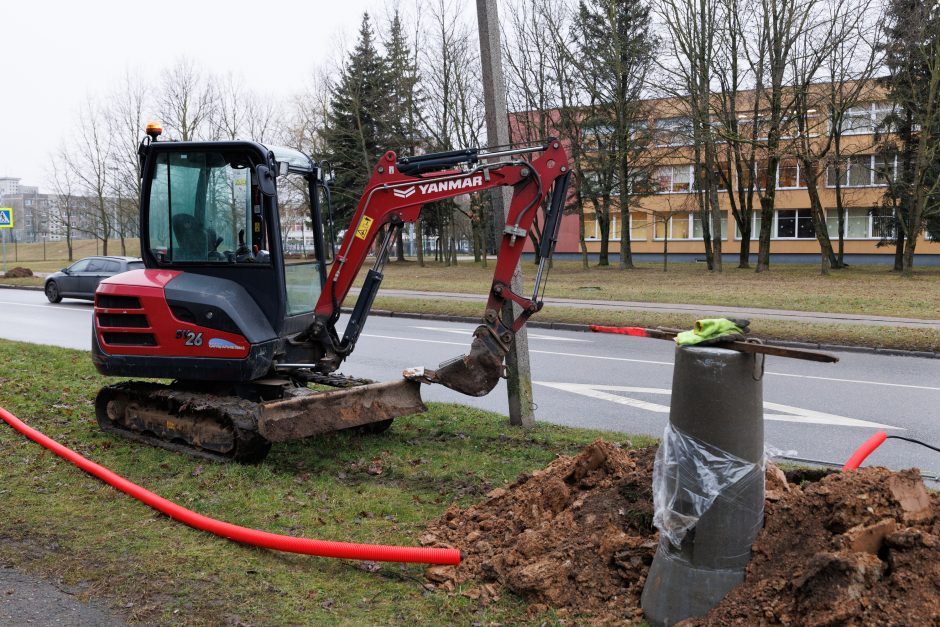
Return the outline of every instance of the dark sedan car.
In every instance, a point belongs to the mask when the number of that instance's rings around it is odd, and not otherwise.
[[[45,284],[45,293],[50,303],[59,303],[63,297],[94,300],[94,295],[100,281],[108,277],[131,270],[145,268],[141,258],[117,256],[96,256],[82,259],[65,268],[59,272],[54,273],[47,278]]]

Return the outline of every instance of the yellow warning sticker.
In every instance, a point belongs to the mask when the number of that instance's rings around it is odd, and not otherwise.
[[[363,216],[356,230],[355,237],[364,240],[366,239],[369,232],[372,224],[374,220],[367,216]]]

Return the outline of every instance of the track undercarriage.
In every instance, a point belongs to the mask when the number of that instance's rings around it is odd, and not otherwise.
[[[258,463],[268,454],[271,444],[349,428],[359,428],[376,434],[388,428],[396,417],[420,412],[426,409],[420,397],[419,383],[406,380],[390,383],[377,383],[335,375],[308,374],[302,378],[268,378],[247,384],[229,385],[177,381],[170,385],[142,382],[125,382],[101,388],[96,399],[96,417],[103,430],[129,439],[212,460]],[[336,388],[328,391],[314,391],[307,383]]]

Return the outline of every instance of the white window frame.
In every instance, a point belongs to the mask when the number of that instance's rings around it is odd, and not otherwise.
[[[695,221],[701,222],[700,218],[700,214],[697,210],[693,212],[690,212],[691,219],[690,226],[690,239],[700,240],[703,237],[695,234]],[[722,224],[724,233],[722,233],[721,240],[724,241],[728,241],[728,235],[729,219],[732,220],[734,219],[729,217],[728,211],[721,211],[722,215]]]
[[[686,116],[675,116],[667,118],[658,118],[654,120],[653,130],[655,134],[663,131],[671,133],[674,140],[666,143],[656,142],[655,147],[668,147],[692,145],[694,142],[691,136],[692,120]],[[685,121],[685,125],[677,124],[663,125],[664,122]],[[681,129],[687,129],[685,133],[678,132]],[[681,134],[685,134],[688,136],[681,136]]]
[[[774,214],[771,240],[790,241],[812,241],[817,239],[815,235],[812,237],[798,237],[799,229],[800,212],[806,211],[810,213],[809,218],[812,222],[812,209],[806,208],[797,208],[793,209],[774,209]],[[790,237],[778,235],[779,215],[781,211],[795,211],[797,215],[793,216],[796,221],[794,225],[794,236]]]
[[[781,186],[780,181],[780,175],[781,163],[779,160],[776,167],[776,189],[785,190],[806,189],[806,185],[800,185],[802,170],[802,166],[800,160],[796,158],[792,158],[796,165],[796,186]]]
[[[659,179],[658,172],[662,169],[669,169],[670,182],[668,190],[657,189],[656,194],[688,194],[696,192],[695,185],[695,173],[693,164],[676,164],[672,165],[667,165],[659,166],[654,173],[654,178],[658,186]],[[689,189],[676,191],[673,189],[675,185],[675,178],[676,168],[688,168],[689,182]]]
[[[869,155],[858,155],[846,157],[848,164],[845,173],[845,183],[841,184],[841,188],[850,188],[887,187],[887,182],[876,182],[875,162],[877,155],[873,154]],[[869,183],[860,185],[849,185],[850,175],[850,171],[853,161],[863,157],[868,157],[869,163]],[[826,168],[826,187],[832,189],[836,187],[830,176],[831,166]],[[897,154],[893,160],[893,177],[897,177],[898,159]]]
[[[669,241],[695,241],[701,239],[692,235],[694,231],[692,221],[695,212],[691,211],[688,212],[678,212],[670,216],[667,225],[667,235],[666,239]],[[689,222],[689,237],[677,238],[673,236],[673,219],[678,216],[682,216],[686,216]],[[653,235],[653,241],[662,242],[664,238],[656,236],[656,229],[654,224]],[[660,223],[662,221],[651,215],[651,219],[655,220],[655,223]]]
[[[873,101],[862,106],[852,107],[846,110],[846,116],[854,111],[854,115],[861,115],[863,109],[867,109],[869,122],[867,128],[861,129],[848,129],[841,132],[841,136],[854,135],[871,135],[875,134],[877,127],[877,112],[886,111],[891,112],[893,108],[889,101]],[[843,124],[845,119],[843,116]]]
[[[860,210],[864,210],[867,215],[867,225],[866,236],[862,237],[854,237],[846,235],[842,238],[847,241],[880,241],[882,238],[874,233],[875,216],[873,214],[870,207],[847,207],[845,211]],[[830,217],[835,221],[835,228],[830,231],[830,237],[838,238],[838,216],[835,209],[831,209],[832,215],[827,211],[827,226],[829,226],[828,222]],[[846,226],[848,219],[848,215],[846,215]]]

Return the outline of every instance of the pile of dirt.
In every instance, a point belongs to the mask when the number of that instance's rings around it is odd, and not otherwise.
[[[599,440],[575,457],[559,457],[543,470],[522,476],[508,488],[492,490],[487,501],[463,510],[453,507],[429,527],[420,540],[424,545],[459,546],[466,555],[460,566],[430,567],[425,574],[429,582],[450,593],[465,582],[461,593],[485,604],[497,598],[503,585],[528,600],[534,613],[552,607],[562,616],[586,615],[606,622],[640,617],[639,599],[659,538],[652,524],[653,513],[651,479],[655,447],[628,451]]]
[[[798,624],[802,625],[939,624],[940,616],[940,495],[927,492],[917,470],[894,472],[881,468],[868,468],[858,472],[831,475],[801,488],[790,486],[774,500],[767,499],[765,527],[754,544],[744,583],[733,591],[703,619],[691,624]]]
[[[13,279],[14,278],[27,278],[33,276],[33,272],[29,268],[21,267],[14,267],[6,272],[3,278]]]
[[[928,493],[916,470],[897,472],[872,467],[857,472],[807,476],[786,476],[772,464],[768,464],[765,526],[755,542],[745,580],[705,617],[686,623],[692,625],[758,624],[826,625],[940,623],[940,495]],[[508,589],[526,599],[534,613],[553,607],[559,617],[605,623],[641,620],[640,596],[659,538],[652,525],[652,470],[655,448],[626,450],[599,440],[575,457],[560,457],[543,470],[523,476],[508,488],[491,491],[487,500],[463,511],[455,506],[430,525],[421,540],[424,545],[460,547],[466,556],[460,566],[431,567],[425,577],[436,588],[488,603]]]

